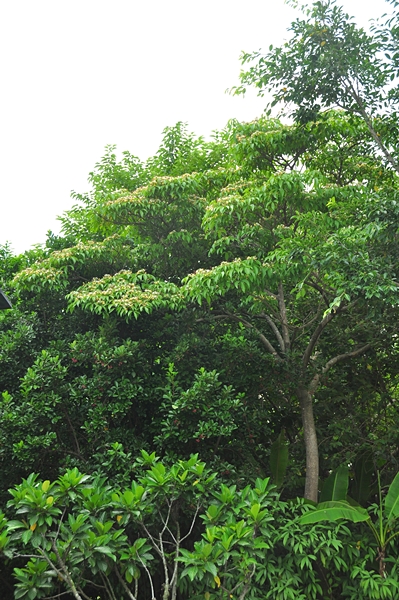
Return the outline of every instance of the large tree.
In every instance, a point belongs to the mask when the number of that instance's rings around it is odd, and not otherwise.
[[[22,289],[68,291],[69,310],[88,311],[101,316],[113,314],[129,322],[133,318],[144,320],[146,315],[169,315],[192,328],[208,324],[211,338],[216,326],[243,333],[264,352],[264,379],[274,382],[270,390],[265,387],[256,394],[271,413],[294,412],[301,407],[306,456],[306,497],[316,500],[318,491],[319,455],[314,414],[314,397],[321,384],[326,387],[326,374],[343,363],[390,343],[385,313],[398,303],[395,264],[396,248],[389,236],[398,213],[393,196],[397,180],[369,141],[367,125],[354,116],[335,111],[310,123],[287,126],[275,120],[261,119],[249,124],[232,123],[213,145],[196,144],[189,171],[184,174],[184,163],[174,162],[179,167],[176,175],[156,176],[132,190],[109,191],[66,216],[65,223],[69,234],[84,222],[103,239],[82,241],[75,246],[54,253],[16,276]]]
[[[230,471],[233,464],[243,471],[245,459],[258,468],[254,439],[267,421],[256,394],[257,382],[248,380],[248,362],[253,373],[258,351],[235,340],[224,327],[210,329],[206,324],[193,326],[193,308],[177,313],[176,309],[185,305],[179,290],[180,279],[199,265],[210,267],[218,261],[208,256],[210,244],[202,235],[201,222],[206,202],[201,194],[212,177],[219,190],[234,170],[224,168],[226,148],[223,132],[211,144],[189,135],[182,123],[167,130],[159,152],[144,166],[126,152],[119,162],[110,147],[90,177],[92,193],[75,196],[81,202],[63,217],[65,237],[50,236],[45,249],[29,260],[24,259],[8,278],[17,272],[14,286],[10,286],[15,309],[0,317],[3,366],[1,377],[2,403],[0,409],[0,424],[3,440],[0,455],[4,489],[33,470],[44,473],[56,473],[67,466],[76,465],[83,470],[112,473],[114,479],[129,477],[130,457],[143,448],[154,448],[166,455],[188,455],[200,449],[203,456]],[[128,276],[136,278],[128,284],[132,300],[120,295],[128,310],[108,316],[100,309],[91,313],[81,310],[69,311],[65,295],[92,281],[122,285]],[[120,198],[132,192],[136,201],[127,217],[114,218],[115,206],[130,207]],[[206,172],[202,185],[181,171],[195,167]],[[242,357],[243,371],[232,374],[238,351]],[[242,390],[248,390],[255,406],[243,405]],[[123,444],[127,454],[111,449],[116,442]],[[25,313],[33,320],[35,328],[27,330]],[[134,305],[141,319],[127,318]],[[245,412],[246,429],[238,431]],[[233,457],[231,453],[233,437],[236,441]]]

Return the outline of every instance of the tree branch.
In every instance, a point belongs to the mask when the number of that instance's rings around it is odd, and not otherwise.
[[[324,289],[314,281],[309,280],[305,283],[320,293],[327,307],[330,305],[330,301]]]
[[[226,320],[230,317],[229,316],[225,314],[221,314],[219,315],[213,315],[209,317],[198,318],[194,321],[197,323],[202,322],[211,322],[214,320],[220,319],[222,320]]]
[[[179,521],[177,521],[176,524],[177,529],[175,554],[174,563],[173,573],[170,581],[170,585],[172,588],[172,596],[171,600],[176,600],[177,592],[177,588],[178,574],[179,564],[178,560],[181,540],[180,539],[180,528]]]
[[[317,327],[313,334],[305,351],[302,360],[302,366],[304,370],[307,367],[311,356],[320,336],[328,324],[334,317],[343,312],[345,312],[354,306],[358,303],[358,299],[357,299],[347,305],[343,305],[342,303],[335,309],[334,309],[324,317]]]
[[[183,541],[190,536],[194,527],[198,513],[200,509],[201,505],[200,503],[197,503],[197,505],[189,530],[180,540],[180,544],[184,542]]]
[[[130,599],[131,600],[137,600],[137,598],[135,596],[128,587],[124,579],[120,573],[117,567],[115,565],[114,569],[116,573],[117,577],[126,593]]]
[[[143,567],[146,572],[147,576],[148,577],[151,590],[151,600],[156,600],[155,595],[153,583],[151,574],[149,570],[142,559],[140,555],[138,553],[138,557]]]
[[[76,453],[79,458],[81,457],[81,452],[79,442],[76,433],[69,416],[68,411],[66,411],[65,406],[63,411],[70,429],[71,430],[75,445],[76,449]]]
[[[70,595],[70,590],[68,590],[64,592],[58,592],[57,595],[51,596],[47,596],[42,598],[42,600],[59,600],[60,597],[64,595]]]
[[[286,349],[286,347],[283,339],[278,328],[270,316],[264,313],[263,312],[260,316],[264,318],[268,323],[272,329],[275,335],[280,347],[282,352],[285,353]]]
[[[372,120],[365,110],[363,102],[358,92],[354,89],[353,84],[350,82],[344,84],[348,92],[352,97],[355,101],[358,106],[360,114],[363,118],[368,129],[373,139],[374,140],[386,159],[391,165],[398,174],[399,172],[399,164],[394,158],[383,143],[380,137],[375,130],[372,124]]]
[[[337,311],[335,312],[331,311],[325,316],[316,328],[307,346],[302,358],[302,365],[303,369],[306,369],[313,351],[318,341],[320,336],[330,321],[337,315]]]
[[[283,352],[289,351],[290,347],[290,338],[289,334],[287,318],[285,302],[284,295],[284,290],[281,281],[278,285],[278,302],[280,313],[282,328],[282,335],[284,342],[284,347]]]
[[[367,344],[354,351],[338,355],[329,360],[322,369],[321,373],[317,373],[312,379],[308,388],[310,394],[313,395],[316,391],[318,387],[320,380],[321,374],[327,373],[332,367],[338,363],[348,359],[353,358],[360,355],[370,349],[372,346],[371,344]]]
[[[322,369],[322,373],[325,374],[332,367],[336,364],[350,358],[353,358],[362,354],[368,350],[373,346],[369,343],[354,351],[335,356],[334,358],[330,359]]]
[[[306,330],[313,323],[319,319],[321,310],[320,303],[316,313],[306,322],[302,322],[304,323],[300,326],[296,326],[293,328],[292,341],[292,347],[296,341],[300,339],[307,333]]]
[[[244,326],[249,329],[254,329],[258,336],[260,340],[269,353],[271,353],[277,360],[281,361],[283,360],[279,355],[273,346],[265,336],[252,324],[241,317],[234,315],[230,314],[229,317],[236,321],[243,323]]]

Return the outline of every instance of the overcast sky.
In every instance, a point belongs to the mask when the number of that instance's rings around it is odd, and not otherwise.
[[[21,252],[36,243],[44,243],[47,230],[60,231],[56,216],[71,207],[70,191],[88,191],[87,175],[102,155],[105,144],[117,144],[118,151],[129,150],[144,160],[158,149],[163,127],[185,120],[196,134],[208,136],[212,130],[223,127],[230,117],[248,121],[261,114],[265,102],[253,94],[238,98],[225,94],[226,89],[238,83],[240,53],[282,43],[287,36],[286,29],[297,13],[280,0],[3,0],[0,4],[0,178],[0,245],[9,240],[15,252]],[[386,11],[387,5],[384,0],[341,0],[342,5],[362,24]]]

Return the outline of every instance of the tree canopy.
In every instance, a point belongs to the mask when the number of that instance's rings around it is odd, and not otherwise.
[[[129,190],[107,192],[114,184],[105,185],[102,176],[107,157],[97,168],[101,174],[91,177],[102,184],[83,208],[74,208],[64,219],[65,234],[77,236],[75,244],[53,252],[17,274],[15,284],[26,293],[62,294],[67,300],[67,310],[76,315],[88,312],[101,318],[117,318],[129,324],[136,318],[138,328],[144,318],[162,328],[166,318],[176,330],[178,324],[194,333],[204,327],[211,338],[218,331],[237,335],[237,330],[263,354],[264,377],[289,371],[292,386],[273,402],[279,412],[285,402],[291,411],[302,411],[306,457],[306,496],[316,501],[318,486],[318,445],[313,413],[313,397],[321,384],[326,386],[327,372],[338,371],[340,363],[386,347],[391,331],[384,314],[396,311],[398,292],[395,256],[398,252],[391,239],[391,229],[397,218],[396,197],[396,176],[374,149],[362,118],[335,110],[305,124],[286,125],[264,117],[250,124],[231,123],[214,143],[195,142],[188,165],[196,163],[197,171],[151,177],[155,159],[146,166],[148,183]],[[83,217],[97,239],[80,239],[75,223],[81,224]],[[213,156],[210,169],[204,155]],[[184,135],[180,142],[184,151],[186,144]],[[174,133],[181,136],[180,124]],[[114,167],[119,178],[120,166]]]

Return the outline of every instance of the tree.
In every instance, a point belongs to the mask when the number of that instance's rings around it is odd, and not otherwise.
[[[375,147],[390,167],[399,172],[397,148],[398,134],[398,116],[397,111],[399,98],[396,84],[399,72],[399,55],[397,51],[398,31],[398,3],[394,0],[390,2],[396,10],[392,15],[373,25],[371,34],[356,26],[354,22],[334,0],[321,0],[303,8],[308,17],[305,21],[298,19],[291,25],[292,36],[283,46],[275,48],[270,46],[268,53],[255,52],[242,54],[242,64],[251,64],[249,69],[241,73],[242,85],[232,89],[236,93],[244,93],[247,85],[255,85],[260,95],[271,94],[273,99],[269,104],[269,110],[276,105],[286,106],[296,121],[304,123],[317,120],[319,112],[339,107],[350,114],[359,116],[363,119]]]
[[[268,175],[264,186],[238,192],[227,190],[226,197],[211,204],[204,217],[204,230],[215,238],[214,250],[231,256],[234,247],[236,258],[207,271],[198,270],[185,281],[192,298],[210,300],[235,288],[242,292],[242,303],[238,310],[222,310],[220,316],[237,319],[256,334],[276,365],[286,362],[295,373],[297,381],[296,391],[302,410],[307,461],[305,496],[317,500],[318,478],[318,454],[316,432],[314,425],[312,399],[323,376],[339,362],[361,355],[371,348],[371,341],[378,332],[360,332],[357,340],[354,334],[357,328],[353,324],[348,348],[344,349],[342,343],[346,336],[341,329],[341,351],[331,357],[322,348],[316,353],[322,334],[333,322],[342,317],[350,322],[357,321],[367,305],[366,301],[384,294],[397,298],[396,284],[386,272],[377,274],[372,262],[379,259],[370,245],[371,238],[367,231],[374,227],[367,216],[364,222],[347,221],[343,214],[349,209],[356,213],[370,198],[371,171],[367,186],[339,185],[310,179],[311,193],[306,190],[306,178],[299,174],[297,157],[289,173]],[[257,168],[268,159],[261,129],[257,123],[240,143],[246,142],[251,166]],[[275,343],[260,325],[263,321],[268,326]],[[330,138],[327,153],[337,142],[337,138]],[[306,129],[316,135],[318,123]],[[306,161],[303,146],[300,150],[301,161]],[[294,134],[291,128],[289,141],[292,147]],[[350,124],[343,116],[344,128]],[[303,127],[296,130],[303,135]],[[242,259],[246,254],[256,255]],[[255,164],[254,155],[260,161]]]
[[[91,177],[94,186],[93,198],[74,208],[65,218],[66,238],[51,237],[39,260],[30,262],[16,278],[17,285],[12,287],[16,304],[31,310],[36,323],[35,336],[28,334],[22,317],[16,308],[5,323],[2,349],[4,362],[11,369],[2,371],[2,402],[0,406],[0,423],[3,441],[0,456],[4,495],[8,487],[35,470],[49,477],[68,467],[111,475],[114,481],[124,481],[130,474],[130,458],[142,448],[155,448],[172,459],[201,450],[211,463],[224,464],[226,473],[232,472],[231,458],[232,432],[237,432],[233,463],[242,470],[249,456],[255,469],[259,469],[254,454],[253,428],[260,430],[267,417],[261,413],[253,382],[256,409],[242,403],[242,390],[235,392],[235,385],[245,386],[237,373],[231,380],[214,369],[231,371],[237,356],[220,357],[222,345],[226,348],[232,341],[223,329],[216,335],[204,324],[193,331],[193,308],[177,314],[173,309],[184,305],[177,282],[196,265],[210,266],[214,261],[207,256],[208,243],[202,236],[201,223],[204,201],[189,194],[202,189],[185,176],[156,177],[150,186],[136,189],[138,225],[129,226],[130,214],[126,219],[126,227],[100,215],[115,194],[115,188],[123,176],[126,187],[139,185],[132,174],[131,184],[124,157],[120,165],[108,152]],[[121,285],[135,271],[136,283],[129,288],[133,296],[146,289],[150,315],[138,305],[139,321],[116,315],[90,314],[81,310],[68,311],[65,295],[87,282],[104,276],[103,283],[114,282],[116,272]],[[187,141],[183,127],[179,126],[167,134],[163,152],[173,138],[178,158],[177,137],[181,135],[183,148],[194,146],[192,164],[212,166],[217,156],[222,155],[220,138],[213,144]],[[17,334],[21,330],[19,338],[26,348],[26,362],[20,361],[16,372],[15,359]],[[148,178],[155,166],[160,171],[163,153],[158,153],[142,176]],[[212,173],[219,186],[229,175],[220,169]],[[112,451],[112,444],[122,442],[130,448],[127,453]],[[249,350],[238,340],[245,361]],[[146,194],[160,196],[145,205]],[[238,430],[243,416],[247,424],[245,430]],[[183,169],[180,162],[176,161],[175,169]],[[16,324],[10,327],[12,316]],[[155,301],[157,310],[150,308]],[[96,208],[88,208],[92,201]]]
[[[383,325],[384,313],[397,304],[398,287],[394,263],[397,249],[389,237],[398,212],[392,196],[396,178],[374,151],[365,124],[354,116],[335,111],[309,123],[286,126],[277,121],[262,119],[249,124],[231,123],[224,137],[223,167],[152,179],[147,185],[104,202],[101,198],[93,212],[107,223],[119,224],[121,233],[97,242],[83,243],[56,253],[16,276],[20,288],[68,290],[69,310],[85,310],[101,316],[115,314],[127,321],[147,315],[174,314],[191,315],[191,319],[214,328],[216,323],[241,328],[264,349],[266,371],[276,381],[273,402],[279,412],[285,404],[293,412],[300,403],[306,451],[306,497],[316,500],[318,491],[318,447],[313,411],[313,397],[328,373],[345,360],[355,359],[387,342],[389,335]],[[111,271],[104,271],[100,261],[111,253],[116,257]],[[324,332],[329,331],[336,343],[330,344]],[[287,377],[289,385],[281,389],[281,377]]]

